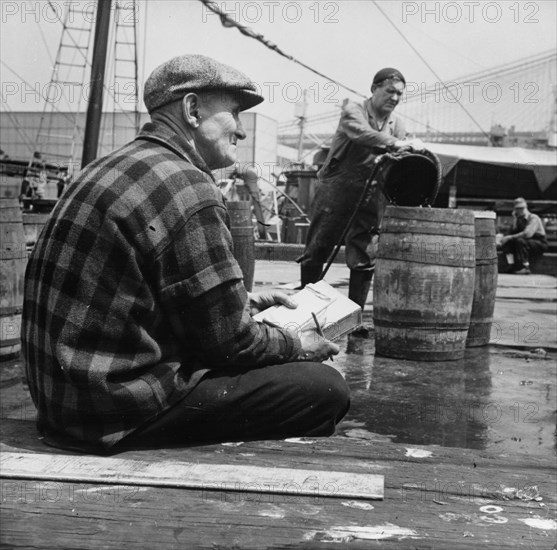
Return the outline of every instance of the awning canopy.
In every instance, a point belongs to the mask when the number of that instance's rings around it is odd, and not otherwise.
[[[549,151],[514,147],[510,148],[433,143],[426,143],[427,149],[436,154],[442,164],[444,177],[462,161],[494,166],[502,166],[521,171],[526,170],[532,172],[542,195],[557,181],[557,151]]]

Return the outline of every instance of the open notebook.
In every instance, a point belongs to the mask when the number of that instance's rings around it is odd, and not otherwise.
[[[304,289],[289,297],[299,306],[295,309],[291,309],[284,306],[273,306],[255,315],[255,320],[295,331],[317,330],[312,315],[312,311],[316,315],[326,339],[333,341],[338,339],[362,325],[362,311],[359,305],[347,298],[324,281],[319,281],[318,283],[308,284]]]

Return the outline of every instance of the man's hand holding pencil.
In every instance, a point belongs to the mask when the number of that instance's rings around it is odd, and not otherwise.
[[[315,324],[316,330],[303,330],[299,336],[302,344],[302,349],[298,358],[301,361],[310,361],[321,362],[328,359],[333,360],[333,355],[337,355],[340,350],[339,346],[324,338],[322,330],[315,313],[311,313]]]

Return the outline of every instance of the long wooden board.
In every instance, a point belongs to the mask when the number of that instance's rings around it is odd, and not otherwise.
[[[364,499],[384,499],[384,476],[376,474],[253,466],[238,464],[208,464],[170,460],[153,462],[143,460],[107,457],[83,456],[13,452],[3,452],[0,458],[0,477],[14,479],[25,479],[55,481],[74,481],[90,483],[123,484],[157,487],[189,488],[206,490],[250,492],[254,493],[281,494]]]

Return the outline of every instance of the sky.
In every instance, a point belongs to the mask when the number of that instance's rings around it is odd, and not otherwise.
[[[522,1],[446,1],[296,0],[239,0],[215,2],[222,10],[276,44],[286,53],[364,95],[368,94],[373,74],[384,66],[397,67],[410,83],[435,83],[439,76],[443,81],[496,67],[540,52],[557,49],[557,3],[552,0]],[[171,57],[185,53],[204,54],[242,70],[259,86],[267,100],[254,110],[282,122],[295,118],[304,89],[308,89],[306,114],[310,116],[334,110],[347,97],[356,97],[352,93],[284,58],[233,28],[224,28],[218,17],[196,0],[139,0],[139,73],[141,82],[158,65]],[[1,18],[0,49],[0,77],[2,84],[2,110],[42,110],[44,102],[41,95],[51,78],[52,64],[61,36],[62,26],[53,10],[60,16],[70,0],[34,0],[18,1],[2,0],[0,4]],[[82,0],[81,4],[90,11],[94,4],[93,0]],[[380,10],[388,16],[394,27]]]

